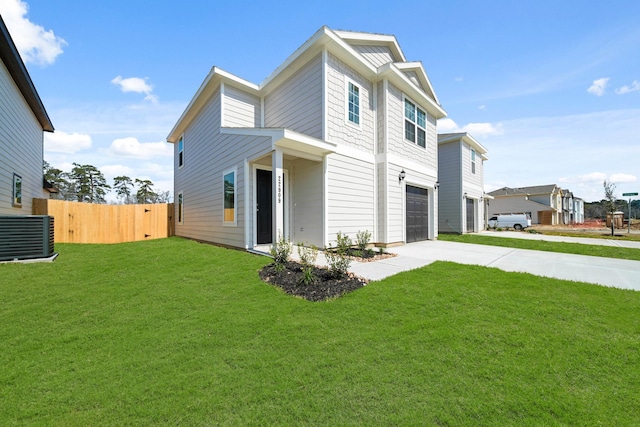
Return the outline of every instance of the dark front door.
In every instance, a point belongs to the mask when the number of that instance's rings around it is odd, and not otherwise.
[[[466,201],[466,232],[475,232],[475,213],[474,200],[472,199],[467,198]]]
[[[427,189],[420,188],[406,185],[406,237],[407,243],[424,240],[428,240],[428,193]]]
[[[257,199],[256,226],[257,224],[257,243],[262,244],[273,243],[272,230],[272,172],[267,170],[257,169],[256,185]]]

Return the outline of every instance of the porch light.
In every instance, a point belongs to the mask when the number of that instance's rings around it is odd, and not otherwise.
[[[405,178],[406,174],[404,170],[405,169],[402,169],[399,175],[399,182],[403,181]]]
[[[466,191],[463,196],[464,199],[466,199],[468,195],[468,194]]]
[[[436,180],[435,187],[436,190],[439,189],[440,184],[438,180],[437,182]]]

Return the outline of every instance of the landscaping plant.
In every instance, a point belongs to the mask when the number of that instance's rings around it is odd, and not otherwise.
[[[360,256],[366,256],[367,252],[371,253],[372,251],[366,249],[371,239],[371,232],[366,230],[364,231],[358,231],[356,235],[356,244],[360,253]]]
[[[271,247],[270,252],[274,260],[276,271],[284,271],[285,265],[289,258],[292,250],[290,241],[280,234],[275,244]]]
[[[302,269],[303,275],[301,281],[303,284],[308,285],[314,282],[315,278],[313,273],[314,265],[316,261],[318,253],[318,249],[314,244],[308,247],[301,244],[303,243],[298,243],[298,253],[302,265]]]
[[[347,274],[351,261],[348,254],[352,244],[350,237],[338,231],[337,235],[335,248],[330,247],[325,252],[330,271],[334,277],[339,278],[343,277]]]

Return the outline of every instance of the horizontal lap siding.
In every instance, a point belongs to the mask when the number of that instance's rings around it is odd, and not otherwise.
[[[0,67],[0,215],[32,215],[32,199],[47,197],[42,189],[43,139],[43,130],[3,63]],[[13,173],[18,174],[22,179],[22,208],[13,207]]]
[[[223,126],[228,127],[260,127],[260,98],[246,93],[234,87],[226,85],[224,91],[225,96],[224,103],[224,121]]]
[[[328,236],[330,242],[335,242],[337,233],[342,232],[354,239],[358,231],[374,231],[374,165],[364,161],[340,155],[334,154],[327,159],[328,189],[328,204],[327,211],[329,227]]]
[[[472,188],[477,187],[481,187],[483,182],[482,177],[482,162],[480,154],[476,151],[476,165],[475,174],[472,173],[471,164],[471,147],[467,144],[463,143],[462,153],[463,159],[462,165],[463,171],[463,177],[465,185],[470,185],[468,186]],[[466,188],[465,191],[469,191]]]
[[[385,239],[386,221],[387,216],[386,211],[386,194],[385,190],[386,186],[385,175],[385,169],[386,167],[384,163],[378,163],[376,166],[377,179],[378,203],[377,210],[378,208],[377,225],[377,241],[386,243]]]
[[[461,175],[460,167],[461,155],[459,142],[452,142],[452,143],[440,145],[438,153],[438,178],[440,185],[438,192],[439,206],[439,232],[448,233],[460,233],[462,221],[462,195],[460,191],[461,187],[460,179]]]
[[[321,58],[319,55],[299,70],[295,74],[266,96],[264,101],[265,117],[265,127],[287,128],[302,133],[318,138],[322,138],[322,65]]]
[[[387,187],[388,215],[388,243],[400,242],[404,241],[404,227],[405,219],[404,194],[405,188],[398,178],[400,173],[403,168],[397,165],[389,164],[388,168]],[[407,173],[409,172],[405,169]]]
[[[328,91],[327,132],[328,130],[327,140],[336,143],[359,149],[368,153],[374,153],[375,134],[374,125],[373,84],[363,77],[353,69],[329,53],[327,79]],[[360,122],[359,126],[347,123],[347,81],[353,81],[360,89]]]
[[[175,168],[175,194],[182,192],[184,197],[184,219],[183,224],[176,223],[176,235],[238,247],[245,247],[244,231],[246,213],[244,202],[245,181],[244,159],[268,149],[271,143],[270,138],[220,134],[219,130],[220,120],[220,93],[216,92],[211,99],[184,133],[184,168]],[[236,190],[237,226],[223,226],[223,172],[236,167]]]
[[[292,162],[293,177],[292,182],[293,202],[292,241],[313,244],[319,247],[323,247],[323,163],[300,159]]]
[[[390,62],[394,62],[392,54],[389,48],[385,46],[356,45],[351,46],[375,66],[379,67]]]

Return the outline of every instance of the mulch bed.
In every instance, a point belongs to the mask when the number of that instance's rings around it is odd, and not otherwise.
[[[367,284],[367,280],[349,273],[345,277],[338,279],[334,278],[328,269],[319,267],[313,267],[314,282],[307,285],[302,282],[303,275],[302,271],[301,264],[293,261],[288,261],[285,265],[285,269],[280,272],[276,271],[274,264],[270,264],[262,268],[259,272],[260,278],[264,281],[278,287],[288,294],[303,298],[314,302],[327,300],[337,298],[347,293],[363,287]]]

